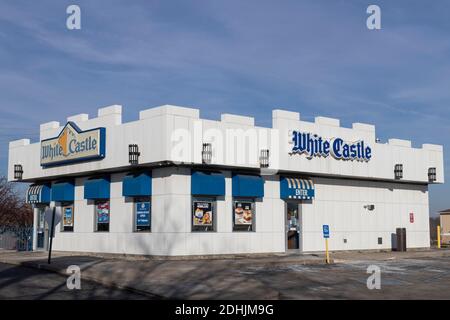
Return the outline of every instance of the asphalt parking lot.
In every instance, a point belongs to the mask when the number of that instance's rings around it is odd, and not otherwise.
[[[207,299],[231,299],[236,300],[269,299],[450,299],[450,250],[423,250],[403,252],[339,252],[332,255],[336,263],[330,265],[326,265],[321,254],[299,255],[295,254],[259,257],[244,257],[207,259],[159,260],[140,258],[117,258],[60,253],[56,253],[51,265],[47,265],[44,253],[27,253],[3,252],[0,257],[5,264],[0,264],[0,299],[161,299],[159,298],[200,300]],[[80,265],[83,291],[70,291],[66,289],[67,269],[71,265]],[[368,270],[369,265],[380,269],[380,289],[368,289],[367,284],[368,277],[373,276]],[[23,264],[36,268],[49,268],[58,274],[39,269],[23,268]],[[128,291],[113,288],[128,288]]]
[[[368,260],[360,260],[348,262],[343,262],[331,265],[293,265],[268,268],[264,267],[249,267],[242,271],[248,277],[263,282],[268,288],[278,291],[280,299],[450,299],[450,293],[448,289],[450,285],[450,257],[439,257],[441,258],[397,259],[380,261]],[[371,274],[367,274],[367,268],[372,265],[378,266],[380,270],[380,280],[381,288],[369,290],[367,286],[367,279]]]
[[[66,285],[67,278],[61,275],[46,271],[0,263],[0,299],[29,300],[73,300],[71,299],[84,300],[99,299],[106,300],[129,299],[144,299],[145,297],[126,291],[100,285],[94,282],[84,281],[83,282],[80,290],[69,290]]]

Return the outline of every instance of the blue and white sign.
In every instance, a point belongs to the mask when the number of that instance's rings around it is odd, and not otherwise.
[[[350,143],[345,142],[342,138],[335,138],[327,140],[316,134],[309,133],[305,133],[298,131],[293,131],[292,134],[291,143],[293,144],[291,153],[306,154],[307,158],[310,159],[316,156],[328,157],[331,154],[335,159],[365,161],[369,161],[372,156],[372,149],[361,140],[356,142]]]
[[[312,180],[308,179],[295,178],[285,177],[281,177],[280,184],[280,197],[283,199],[291,199],[310,200],[314,199],[315,192],[314,187]]]
[[[32,185],[28,188],[27,195],[27,199],[26,199],[28,203],[50,203],[51,189],[48,185],[43,184],[45,185]]]
[[[138,202],[134,205],[136,205],[136,226],[150,226],[150,202]]]
[[[104,158],[105,154],[105,128],[99,128],[83,131],[73,122],[68,122],[57,137],[41,141],[41,166],[59,165],[65,163],[84,161],[85,160],[99,158]]]
[[[97,222],[100,224],[104,224],[109,223],[110,208],[109,203],[110,202],[104,202],[102,203],[98,203],[96,207],[97,215]]]
[[[73,226],[73,206],[67,206],[63,208],[63,226]]]
[[[323,237],[326,239],[330,237],[329,225],[323,225]]]

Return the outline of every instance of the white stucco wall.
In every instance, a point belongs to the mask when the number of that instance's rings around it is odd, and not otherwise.
[[[285,202],[279,198],[279,180],[277,176],[265,177],[265,195],[262,201],[256,201],[256,232],[232,232],[232,208],[231,171],[224,171],[226,178],[226,196],[217,198],[217,232],[191,232],[191,212],[190,169],[172,167],[153,170],[152,221],[152,233],[133,233],[133,211],[132,202],[121,196],[123,174],[112,174],[110,232],[106,233],[94,232],[94,203],[83,199],[83,179],[77,179],[74,226],[74,232],[61,232],[58,224],[54,246],[55,250],[70,251],[157,255],[193,255],[216,254],[284,252],[286,247],[285,220]],[[407,244],[409,248],[429,246],[428,204],[427,186],[396,184],[337,179],[315,178],[316,200],[299,202],[302,222],[301,231],[303,251],[324,251],[322,224],[329,224],[331,233],[330,250],[379,249],[391,249],[391,237],[397,227],[405,227],[407,231]],[[368,204],[375,204],[375,210],[369,211],[363,207]],[[409,212],[414,212],[414,223],[409,222]],[[383,237],[383,245],[377,245],[378,237]],[[342,242],[345,237],[348,243]]]
[[[270,252],[284,252],[285,247],[284,236],[284,219],[283,204],[279,197],[278,181],[268,181],[265,185],[265,193],[264,202],[256,202],[256,232],[232,232],[232,217],[231,172],[226,172],[226,196],[217,198],[217,232],[191,232],[191,207],[190,170],[185,168],[172,168],[153,169],[152,220],[152,233],[133,233],[133,212],[132,203],[122,196],[122,187],[121,180],[124,174],[113,174],[111,180],[111,204],[110,233],[94,232],[94,203],[83,199],[83,179],[77,179],[74,226],[74,232],[61,232],[61,227],[57,225],[54,243],[55,250],[69,251],[164,255],[190,255]]]
[[[429,247],[429,224],[428,189],[426,185],[411,185],[337,179],[331,179],[315,178],[315,199],[311,202],[303,202],[301,206],[303,230],[303,251],[324,251],[324,241],[322,237],[322,224],[329,224],[331,236],[329,242],[330,250],[381,249],[392,249],[391,235],[396,232],[396,228],[406,228],[407,234],[407,248]],[[375,205],[375,209],[371,212],[363,207],[369,204]],[[414,213],[414,222],[410,223],[410,213]],[[378,245],[378,237],[382,237],[382,244]],[[346,238],[348,243],[343,243]]]

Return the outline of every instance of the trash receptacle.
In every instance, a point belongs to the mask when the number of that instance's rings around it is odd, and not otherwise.
[[[397,228],[396,231],[396,251],[405,251],[407,250],[406,243],[406,228]]]

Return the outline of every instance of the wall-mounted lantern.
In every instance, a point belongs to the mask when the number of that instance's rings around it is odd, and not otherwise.
[[[203,143],[202,150],[202,163],[205,164],[210,164],[212,160],[212,147],[211,143]]]
[[[394,168],[394,171],[395,179],[402,179],[403,177],[403,165],[401,164],[396,164]]]
[[[430,167],[428,170],[428,178],[430,182],[432,182],[436,181],[436,168],[434,167]]]
[[[23,174],[23,169],[22,165],[18,164],[15,164],[14,167],[14,179],[18,180],[22,180]]]
[[[262,168],[268,168],[269,166],[269,150],[267,149],[264,149],[260,150],[260,158],[259,156],[260,166]]]
[[[140,151],[139,153],[139,148],[137,144],[129,144],[129,163],[132,165],[137,165],[139,161]]]

